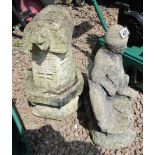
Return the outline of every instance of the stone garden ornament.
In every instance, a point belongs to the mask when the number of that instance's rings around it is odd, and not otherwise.
[[[27,82],[27,98],[29,102],[33,105],[33,114],[41,117],[50,118],[54,119],[61,120],[65,118],[74,112],[78,109],[78,99],[83,89],[83,78],[81,72],[75,67],[73,59],[71,43],[72,41],[73,26],[73,22],[69,13],[64,9],[60,7],[54,5],[50,5],[45,8],[38,14],[34,17],[33,21],[28,24],[25,29],[24,34],[24,49],[30,54],[32,61],[32,69],[29,73],[29,76]]]
[[[109,28],[109,31],[105,33],[105,40],[106,44],[105,47],[107,48],[102,47],[96,54],[94,62],[94,66],[91,72],[91,76],[89,82],[89,92],[92,110],[95,118],[95,123],[90,122],[90,131],[93,141],[97,144],[103,147],[111,149],[115,149],[128,146],[133,142],[135,137],[135,133],[133,129],[133,117],[131,103],[130,99],[136,97],[137,93],[132,89],[128,87],[129,80],[129,76],[125,74],[123,66],[122,58],[122,54],[124,50],[127,46],[128,39],[128,35],[123,35],[124,32],[128,33],[127,29],[120,25],[114,25]]]

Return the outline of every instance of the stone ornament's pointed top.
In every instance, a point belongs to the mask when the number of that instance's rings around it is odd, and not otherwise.
[[[27,52],[30,53],[33,49],[33,45],[37,46],[40,50],[45,51],[49,50],[49,52],[58,53],[67,53],[67,51],[62,49],[64,49],[68,48],[68,44],[71,44],[72,40],[73,29],[74,27],[73,21],[70,14],[69,13],[65,8],[53,5],[50,5],[46,7],[40,12],[35,16],[32,22],[28,23],[24,31],[23,45],[23,49]]]
[[[52,19],[56,19],[59,20],[63,18],[66,18],[67,21],[70,21],[70,24],[73,24],[73,22],[70,14],[66,9],[61,6],[51,5],[46,6],[44,9],[43,9],[34,17],[33,21],[40,19],[45,20],[47,20],[48,18],[49,22],[50,23]]]

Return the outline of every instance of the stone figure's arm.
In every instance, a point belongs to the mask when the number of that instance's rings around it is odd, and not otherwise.
[[[106,76],[113,84],[116,88],[118,91],[119,85],[119,75],[118,77],[119,72],[116,66],[114,65],[110,65],[112,66],[109,66]]]
[[[123,82],[120,86],[117,92],[117,94],[125,96],[129,96],[126,94],[128,94],[126,90],[128,89],[129,77],[127,74],[124,74]]]
[[[95,65],[92,71],[91,75],[91,79],[95,82],[101,85],[107,92],[110,96],[114,96],[116,94],[117,88],[115,84],[113,82],[109,77],[108,73],[105,69],[107,68],[102,68],[105,66],[101,66]]]
[[[93,81],[101,85],[107,92],[110,96],[114,96],[115,95],[117,90],[116,87],[111,80],[109,80],[107,76],[101,77],[103,76],[98,76],[96,72],[95,74],[95,71],[94,71],[91,76]]]
[[[124,84],[118,89],[117,94],[124,96],[126,96],[130,98],[135,98],[138,94],[138,93],[129,87],[128,86],[129,81],[129,77],[126,73],[124,76]]]
[[[111,64],[113,64],[112,60],[111,59],[107,54],[108,53],[104,53],[103,48],[102,51],[98,51],[98,52],[95,58],[95,64],[93,69],[91,73],[91,78],[94,82],[98,83],[106,90],[108,94],[112,96],[116,94],[117,88],[117,86],[113,80],[111,80],[111,76],[113,76],[108,73],[113,72],[109,70],[112,70]],[[114,79],[113,77],[112,79]]]
[[[128,98],[133,99],[137,97],[138,96],[138,92],[131,88],[127,86],[125,87],[123,88],[125,89],[119,90],[118,89],[117,94],[128,97]]]

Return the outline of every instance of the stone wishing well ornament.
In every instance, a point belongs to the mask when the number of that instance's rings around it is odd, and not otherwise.
[[[109,31],[105,33],[106,48],[102,48],[96,53],[95,59],[94,66],[91,73],[91,78],[89,81],[89,92],[92,110],[95,118],[95,124],[90,119],[90,131],[92,138],[94,142],[102,147],[111,149],[115,149],[128,146],[133,142],[135,137],[135,133],[133,129],[133,116],[132,112],[131,101],[129,98],[137,96],[137,92],[128,87],[129,79],[128,75],[125,74],[124,71],[122,59],[122,54],[124,50],[127,46],[128,36],[121,36],[122,29],[124,29],[124,27],[120,25],[115,25],[110,27]]]
[[[45,8],[38,14],[34,17],[33,21],[28,24],[25,29],[24,44],[25,49],[30,53],[32,60],[32,71],[29,72],[29,77],[27,83],[27,96],[28,100],[33,106],[33,114],[42,117],[56,119],[60,120],[63,119],[78,109],[78,98],[82,91],[83,87],[83,78],[81,73],[76,69],[73,61],[72,48],[71,46],[73,29],[73,23],[70,14],[66,10],[61,7],[50,5]]]

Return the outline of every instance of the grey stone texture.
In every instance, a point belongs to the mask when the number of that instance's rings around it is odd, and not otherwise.
[[[33,21],[28,24],[25,29],[24,32],[23,46],[26,52],[30,54],[32,61],[32,69],[29,73],[29,77],[27,81],[27,96],[28,100],[34,105],[34,115],[35,114],[41,117],[46,117],[55,119],[60,117],[62,119],[63,115],[67,116],[67,114],[64,114],[65,109],[71,114],[72,112],[76,111],[78,106],[74,105],[76,104],[78,105],[78,97],[81,93],[83,89],[83,78],[81,72],[76,68],[74,64],[71,44],[72,40],[73,27],[73,22],[71,17],[68,11],[61,7],[53,5],[49,5],[34,17]],[[64,105],[67,108],[61,109]],[[73,105],[77,108],[72,108],[72,105]],[[57,112],[59,116],[55,117]],[[47,110],[41,110],[41,108],[45,109]],[[54,113],[56,114],[50,114],[50,112]],[[65,105],[69,104],[70,106]],[[47,106],[48,108],[43,107]],[[36,112],[38,109],[38,113]]]
[[[119,149],[121,148],[130,146],[131,144],[135,139],[136,134],[133,130],[129,130],[123,133],[119,134],[108,134],[108,135],[105,133],[100,132],[96,130],[90,130],[90,133],[92,137],[92,139],[95,143],[96,144],[103,148],[113,149],[111,150]]]
[[[109,50],[105,48],[101,48],[97,53],[95,59],[94,66],[91,73],[91,77],[94,82],[98,83],[105,89],[108,94],[108,95],[113,96],[116,94],[122,95],[130,97],[134,97],[136,94],[137,93],[128,87],[129,80],[129,76],[126,74],[125,74],[122,62],[122,55],[120,54],[116,54]]]
[[[89,82],[89,93],[91,106],[96,123],[90,122],[90,131],[92,138],[94,142],[102,147],[113,149],[117,149],[121,147],[125,147],[131,144],[134,140],[135,136],[135,132],[133,128],[133,120],[134,122],[133,115],[131,105],[131,100],[137,96],[137,92],[132,89],[128,87],[129,77],[124,71],[122,58],[122,54],[127,44],[128,37],[126,38],[121,38],[119,34],[120,30],[124,27],[118,25],[110,27],[108,32],[106,32],[105,36],[106,44],[106,48],[101,48],[97,53],[95,57],[94,64]]]
[[[50,106],[46,106],[38,105],[34,106],[33,110],[32,111],[32,112],[34,115],[46,118],[58,120],[62,120],[66,118],[74,112],[77,111],[80,105],[78,103],[77,105],[79,97],[77,96],[68,103],[61,108],[60,109],[51,107]]]
[[[124,38],[121,37],[120,32],[124,27],[118,24],[114,24],[116,25],[112,25],[109,29],[105,34],[105,38],[106,42],[107,45],[111,45],[115,47],[118,47],[127,46],[128,38],[128,36]],[[116,52],[115,50],[114,52]]]
[[[133,118],[131,111],[131,108],[128,99],[122,96],[108,97],[103,88],[98,84],[92,81],[89,81],[89,90],[91,105],[96,119],[98,123],[98,126],[101,128],[102,132],[113,133],[120,134],[118,133],[123,133],[128,130],[128,128],[132,126]]]
[[[73,23],[70,14],[63,8],[58,7],[53,5],[50,5],[43,9],[40,13],[35,16],[34,20],[27,25],[24,32],[24,44],[26,51],[31,52],[32,62],[32,67],[34,86],[45,87],[56,93],[58,93],[62,91],[66,85],[71,86],[75,81],[75,66],[73,60],[71,45],[73,29]]]
[[[32,102],[34,106],[35,105],[40,104],[46,106],[50,106],[52,109],[52,107],[60,109],[63,106],[67,104],[74,98],[82,93],[84,82],[81,72],[77,69],[76,72],[76,82],[70,87],[66,87],[69,89],[63,89],[65,90],[59,93],[55,93],[53,92],[49,89],[47,91],[47,88],[35,86],[33,82],[32,70],[28,72],[27,88],[27,97],[28,101]]]

